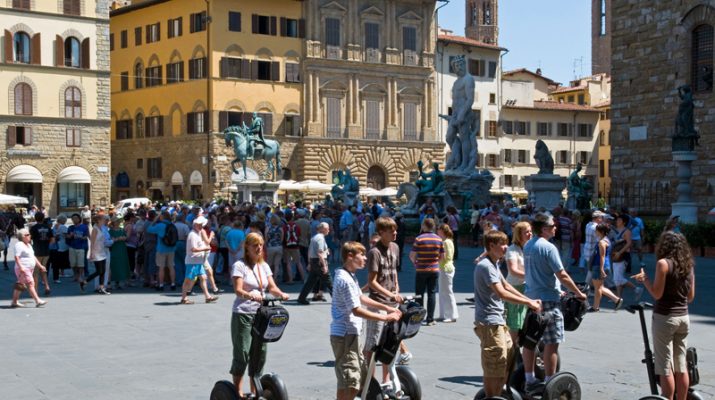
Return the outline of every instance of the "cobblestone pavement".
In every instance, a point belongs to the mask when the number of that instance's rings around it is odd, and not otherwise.
[[[231,348],[229,323],[233,294],[223,294],[217,304],[204,304],[198,295],[196,305],[178,306],[178,293],[165,293],[136,289],[117,291],[110,296],[80,295],[78,285],[67,279],[54,286],[47,308],[37,310],[25,294],[23,300],[27,309],[8,309],[14,274],[0,270],[0,319],[3,330],[3,344],[0,348],[1,399],[21,400],[64,399],[207,399],[215,380],[230,379]],[[589,314],[578,331],[567,333],[567,342],[561,347],[562,369],[574,372],[580,379],[584,399],[638,399],[649,392],[646,371],[641,362],[643,346],[637,317],[625,311],[611,312],[612,304],[604,303],[601,314]],[[472,294],[472,260],[478,253],[478,249],[462,246],[455,281],[460,317],[457,323],[424,327],[417,336],[406,343],[415,355],[410,364],[420,379],[425,399],[472,399],[482,384],[478,340],[472,330],[473,306],[464,300]],[[292,320],[282,340],[269,345],[267,370],[279,373],[286,382],[291,399],[332,399],[335,388],[332,353],[329,343],[330,305],[324,302],[300,307],[290,300],[287,305]],[[701,382],[699,389],[708,399],[715,393],[715,310],[715,260],[699,258],[697,264],[697,289],[695,302],[691,308],[691,330],[689,344],[699,349]],[[414,273],[407,267],[399,274],[403,292],[408,293],[414,288]],[[283,287],[295,298],[300,286]],[[653,255],[645,257],[651,274],[654,262]],[[365,272],[359,275],[361,283],[365,282]]]

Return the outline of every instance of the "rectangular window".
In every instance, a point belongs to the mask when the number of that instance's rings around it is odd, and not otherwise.
[[[12,7],[14,8],[21,9],[30,10],[31,3],[30,0],[13,0],[12,3]]]
[[[326,97],[327,125],[327,136],[333,138],[339,138],[342,136],[341,127],[341,99],[332,97]]]
[[[116,126],[115,130],[117,140],[132,139],[132,120],[117,120],[115,126]]]
[[[515,121],[514,126],[514,128],[516,132],[516,134],[521,135],[529,135],[530,133],[530,124],[529,122],[519,121]]]
[[[526,150],[518,150],[517,153],[517,163],[520,164],[528,164],[528,151]]]
[[[366,49],[379,49],[379,24],[375,23],[367,22],[365,25],[365,45]]]
[[[128,35],[127,30],[122,30],[120,33],[120,47],[124,49],[125,48],[127,48],[128,44]]]
[[[135,46],[140,46],[142,43],[142,28],[140,25],[139,27],[135,27],[134,33],[135,35]]]
[[[275,17],[253,14],[252,17],[252,33],[257,34],[272,35],[276,35],[276,27],[274,26],[276,22]]]
[[[146,27],[146,44],[151,43],[158,42],[160,39],[160,24],[158,21],[157,23],[148,25]]]
[[[600,8],[599,29],[599,35],[601,36],[605,36],[607,31],[606,10],[606,0],[600,0]]]
[[[417,121],[417,105],[414,103],[404,103],[403,107],[404,109],[404,140],[418,140]]]
[[[162,160],[159,156],[159,158],[147,158],[147,179],[162,179]]]
[[[13,147],[17,145],[23,145],[27,146],[32,144],[32,128],[23,126],[8,126],[7,131],[7,147]]]
[[[494,78],[496,75],[497,66],[497,62],[491,61],[488,64],[488,77],[490,78]]]
[[[110,51],[113,51],[114,49],[114,33],[110,33],[109,39]]]
[[[513,163],[512,156],[512,150],[510,149],[505,149],[504,151],[503,149],[504,158],[503,156],[504,164],[511,164]]]
[[[340,19],[334,18],[326,18],[325,23],[325,31],[326,39],[325,41],[327,46],[333,46],[340,47],[341,43],[340,36]]]
[[[299,29],[300,24],[299,20],[295,19],[281,17],[280,22],[281,25],[280,34],[283,37],[291,37],[296,38],[300,37],[300,27]]]
[[[567,98],[567,102],[570,103],[574,103],[575,99],[576,98],[572,95],[569,95]]]
[[[593,136],[593,125],[591,124],[578,124],[578,137],[583,138],[592,138]]]
[[[163,136],[163,116],[153,116],[151,117],[146,117],[146,133],[145,137],[149,138],[154,137],[158,137]]]
[[[179,18],[169,19],[168,22],[168,38],[180,37],[183,34],[182,29],[182,17],[177,17]]]
[[[201,58],[193,59],[189,60],[189,80],[198,79],[205,79],[207,75],[206,68],[206,63],[207,59],[205,58]]]
[[[604,179],[606,170],[605,164],[606,160],[599,160],[599,177]]]
[[[264,80],[268,81],[273,80],[278,80],[273,78],[272,69],[275,68],[279,68],[279,62],[261,61],[252,61],[252,68],[256,68],[256,72],[255,79],[258,80]]]
[[[301,124],[301,119],[300,115],[285,115],[284,134],[287,136],[297,136],[295,137],[301,136],[302,127]]]
[[[128,90],[129,80],[128,71],[126,71],[120,73],[120,79],[121,91],[126,91]]]
[[[513,175],[504,175],[504,186],[507,187],[512,187],[514,186],[514,182]]]
[[[69,15],[75,15],[77,16],[81,15],[80,9],[81,7],[80,0],[63,0],[63,8],[64,14]]]
[[[480,60],[476,59],[469,59],[468,67],[468,71],[470,75],[475,76],[480,76],[480,71],[479,67],[480,65]]]
[[[486,120],[487,126],[487,138],[497,138],[497,121],[493,120],[488,120],[487,122]]]
[[[67,128],[66,131],[66,147],[81,147],[81,130],[76,128]]]
[[[537,135],[540,136],[549,136],[551,133],[551,123],[545,122],[537,122]]]
[[[204,111],[205,112],[193,112],[187,113],[187,134],[205,133],[207,132],[208,112]]]
[[[182,61],[180,61],[175,63],[167,64],[167,78],[166,83],[168,84],[180,82],[184,81],[184,65]]]
[[[365,115],[366,127],[366,139],[380,139],[380,105],[379,101],[373,100],[367,100],[366,103],[366,111]]]
[[[487,154],[486,159],[486,166],[489,168],[495,168],[498,166],[497,161],[497,155],[495,154]]]
[[[150,87],[157,86],[162,84],[162,66],[156,66],[152,67],[146,68],[145,77],[146,75],[146,87]]]
[[[403,49],[411,51],[417,51],[417,31],[415,27],[410,26],[406,26],[402,28],[403,38]]]
[[[560,137],[568,137],[569,135],[569,127],[570,127],[568,123],[558,123],[557,126],[557,135]]]
[[[225,78],[250,78],[250,61],[236,58],[223,57],[220,62],[220,77]],[[245,66],[246,71],[242,71],[244,66]]]
[[[296,63],[288,63],[288,61],[285,65],[286,72],[285,73],[285,81],[288,82],[297,83],[301,82],[300,71],[300,64]]]
[[[560,151],[556,151],[556,164],[561,164],[563,165],[568,164],[568,151],[564,150]]]
[[[590,164],[590,152],[582,151],[581,151],[577,153],[578,161],[580,163],[585,166]]]
[[[496,104],[496,94],[494,93],[490,93],[489,96],[489,104]]]
[[[206,29],[206,13],[207,12],[203,11],[198,13],[192,13],[190,16],[190,32],[193,33],[207,30]]]
[[[229,31],[234,32],[241,32],[241,12],[229,11],[228,14],[228,23]]]
[[[508,121],[505,120],[501,121],[501,123],[502,129],[504,133],[504,134],[509,135],[513,134],[513,123],[512,121]]]
[[[141,159],[137,159],[136,166],[137,169],[143,169],[144,165],[144,159],[140,158]]]
[[[579,105],[584,105],[585,103],[585,95],[583,94],[578,94],[577,99]]]

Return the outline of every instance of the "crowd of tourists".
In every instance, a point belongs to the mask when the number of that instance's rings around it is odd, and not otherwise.
[[[26,289],[38,308],[48,303],[39,296],[40,283],[46,297],[51,295],[53,285],[70,278],[83,293],[91,282],[100,296],[137,285],[161,292],[181,290],[181,304],[192,304],[193,286],[198,281],[206,303],[216,302],[221,283],[231,284],[235,296],[231,326],[234,349],[231,370],[239,395],[249,355],[251,321],[267,292],[284,299],[289,298],[277,285],[303,284],[297,302],[303,306],[332,297],[331,345],[335,354],[339,399],[353,398],[360,385],[360,373],[379,338],[384,322],[399,318],[398,306],[404,299],[399,280],[407,231],[403,215],[376,200],[349,208],[337,203],[315,204],[292,203],[286,208],[212,202],[199,207],[178,203],[138,205],[120,216],[110,207],[79,212],[51,220],[40,210],[35,210],[26,229],[25,219],[12,208],[0,215],[5,270],[11,237],[18,238],[14,245],[16,282],[10,307],[23,307],[18,298]],[[643,272],[642,244],[645,226],[633,208],[616,212],[568,210],[562,207],[548,210],[494,203],[483,207],[474,206],[468,225],[474,246],[484,245],[484,251],[474,262],[475,332],[481,342],[486,395],[498,395],[507,377],[507,361],[528,309],[551,315],[543,337],[546,381],[555,373],[559,346],[565,335],[559,303],[564,288],[585,301],[588,288],[594,292],[590,312],[599,312],[603,295],[610,299],[616,311],[623,305],[624,290],[630,289],[636,301],[645,289],[656,299],[654,326],[656,365],[665,393],[684,384],[684,350],[688,328],[687,305],[694,297],[694,265],[690,250],[676,223],[668,224],[655,249],[658,260],[653,281]],[[417,301],[426,307],[425,326],[455,322],[459,317],[453,286],[462,220],[453,206],[438,217],[437,208],[430,200],[419,211],[420,226],[407,257],[415,271],[415,293]],[[527,387],[542,384],[534,375],[534,352],[525,348],[522,353]],[[566,270],[586,272],[586,285],[577,285]],[[354,273],[367,266],[367,283],[360,288]],[[413,356],[403,344],[398,361],[408,363]],[[358,348],[363,318],[367,319],[363,349]],[[389,372],[384,367],[381,378],[386,381]]]

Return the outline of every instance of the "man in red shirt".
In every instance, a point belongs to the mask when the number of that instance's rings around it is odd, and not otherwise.
[[[434,233],[435,227],[435,220],[430,218],[425,218],[422,223],[421,228],[421,234],[415,240],[411,251],[409,257],[416,269],[416,274],[415,291],[418,303],[424,306],[424,292],[427,291],[427,311],[426,324],[429,326],[435,325],[434,318],[434,313],[436,302],[437,285],[439,273],[439,261],[444,257],[444,251],[442,239]]]

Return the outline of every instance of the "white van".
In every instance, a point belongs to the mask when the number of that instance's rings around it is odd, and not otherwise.
[[[115,204],[115,211],[118,217],[123,217],[129,207],[133,208],[137,205],[151,204],[152,202],[151,200],[145,197],[141,197],[139,198],[130,198],[119,201]]]

